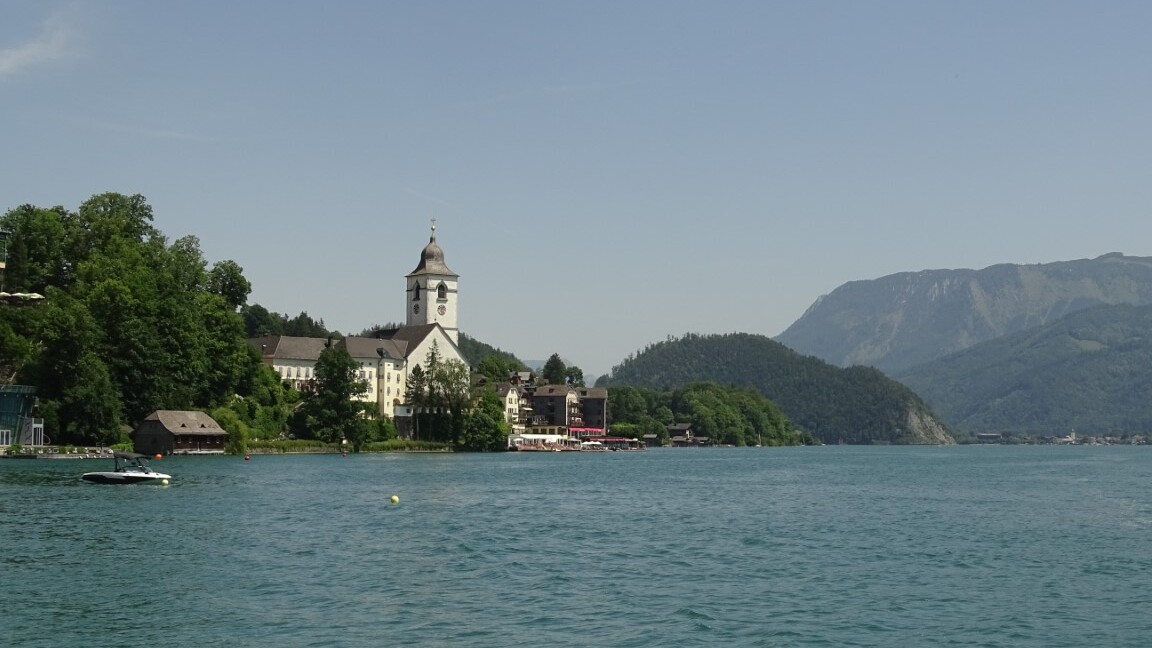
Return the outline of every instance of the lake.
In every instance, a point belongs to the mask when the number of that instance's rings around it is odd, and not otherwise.
[[[104,486],[80,481],[79,474],[111,465],[110,460],[0,460],[0,644],[17,647],[395,646],[1006,646],[1147,646],[1151,637],[1152,448],[1068,446],[830,447],[662,449],[636,453],[393,454],[167,458],[152,465],[174,476],[171,485]]]

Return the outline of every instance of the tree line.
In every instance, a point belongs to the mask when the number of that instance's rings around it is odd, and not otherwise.
[[[738,446],[781,446],[820,443],[813,436],[793,428],[791,423],[773,403],[752,389],[731,387],[707,382],[698,382],[677,389],[660,391],[634,386],[614,386],[609,391],[609,419],[613,435],[640,438],[646,435],[655,435],[665,443],[669,441],[668,426],[677,423],[691,423],[694,436],[707,438],[713,443]]]
[[[916,443],[921,432],[912,425],[910,412],[933,418],[927,405],[911,390],[873,368],[860,366],[841,369],[810,356],[803,356],[764,336],[741,333],[721,335],[688,334],[650,345],[638,354],[631,355],[597,383],[615,392],[624,386],[635,386],[660,391],[669,391],[700,381],[751,389],[776,404],[796,427],[829,444]]]

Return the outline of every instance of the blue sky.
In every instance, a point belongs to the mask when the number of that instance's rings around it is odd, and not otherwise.
[[[414,268],[434,216],[448,265],[461,275],[461,330],[530,361],[556,353],[596,375],[647,344],[687,332],[779,334],[815,300],[845,282],[907,271],[1088,258],[1112,251],[1152,256],[1152,38],[1152,2],[548,2],[199,2],[6,0],[0,13],[0,210],[26,204],[74,207],[100,191],[144,194],[155,209],[156,225],[172,239],[194,233],[209,261],[238,261],[255,287],[249,301],[289,315],[304,311],[345,332],[403,318],[403,276]]]

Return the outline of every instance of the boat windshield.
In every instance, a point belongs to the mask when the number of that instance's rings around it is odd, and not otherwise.
[[[116,472],[136,472],[147,473],[152,472],[142,456],[117,456],[115,459],[116,466],[115,468]]]

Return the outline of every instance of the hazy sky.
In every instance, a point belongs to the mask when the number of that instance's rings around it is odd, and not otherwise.
[[[596,375],[649,343],[686,332],[779,334],[818,297],[845,282],[905,271],[1077,259],[1114,251],[1152,256],[1152,2],[604,1],[197,2],[4,0],[0,7],[0,212],[23,204],[76,206],[96,192],[142,193],[154,207],[157,227],[171,239],[194,233],[209,261],[236,260],[254,285],[250,300],[276,312],[307,313],[346,333],[404,317],[404,275],[415,268],[433,216],[448,265],[460,275],[460,327],[465,333],[532,361],[556,353]]]

